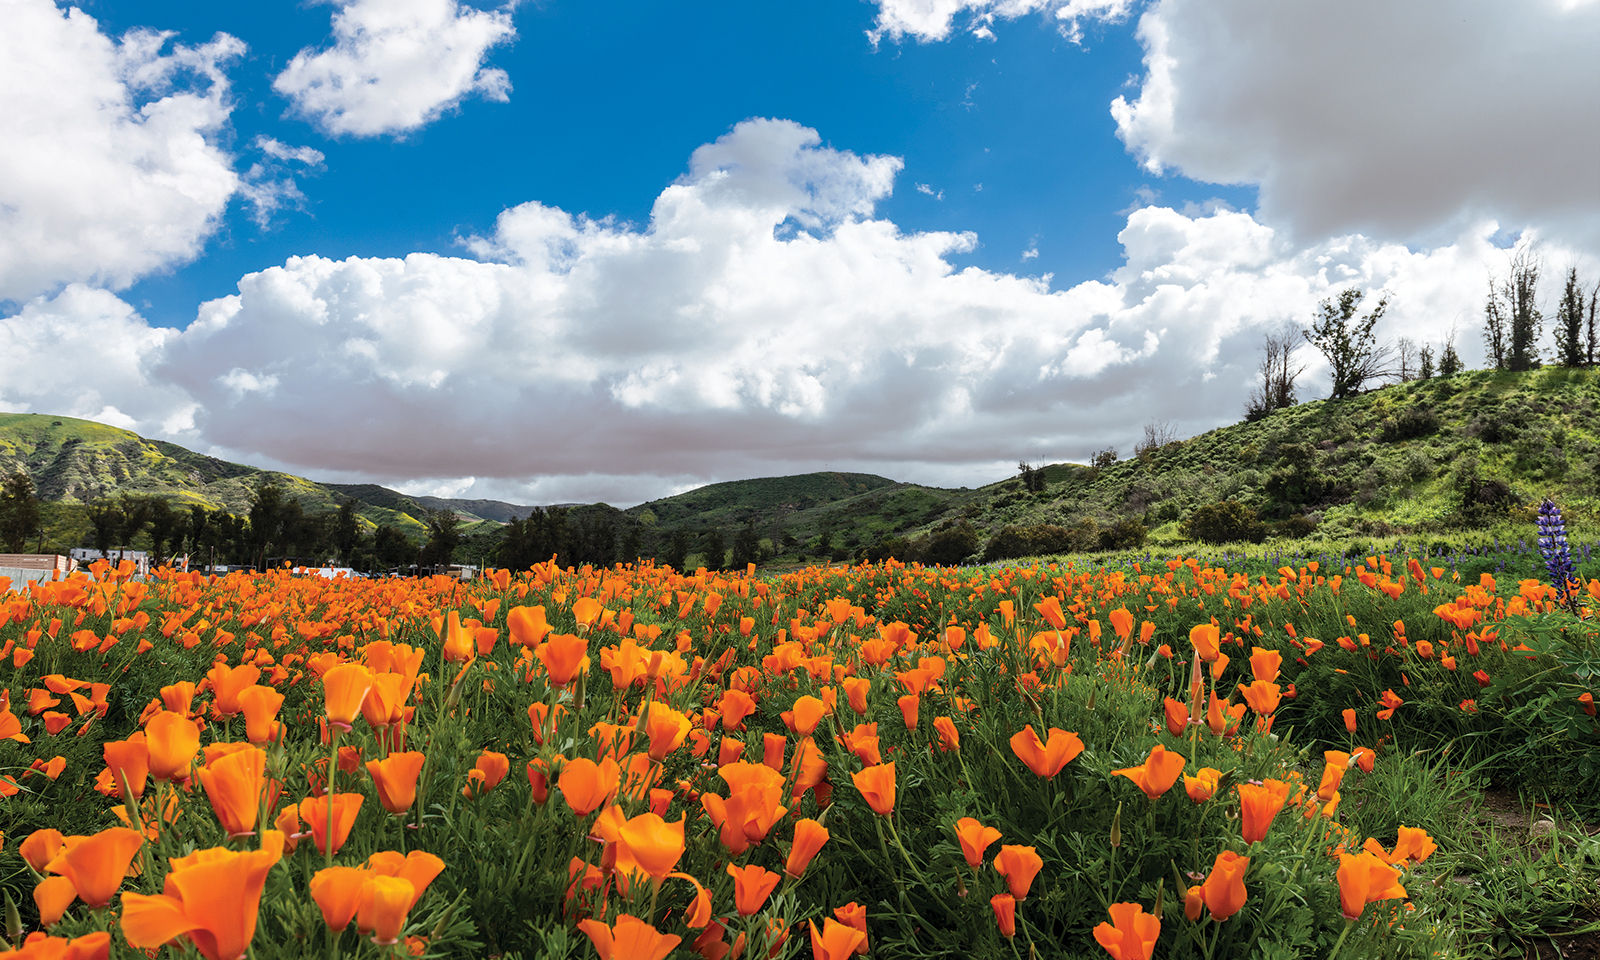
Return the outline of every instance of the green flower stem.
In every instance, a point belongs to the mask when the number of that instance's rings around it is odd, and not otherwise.
[[[1345,941],[1350,931],[1357,921],[1347,919],[1345,926],[1329,955],[1328,960],[1336,960]]]

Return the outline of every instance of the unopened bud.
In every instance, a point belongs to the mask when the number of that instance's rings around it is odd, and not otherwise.
[[[1110,829],[1110,845],[1114,848],[1120,848],[1122,842],[1121,829],[1121,823],[1122,803],[1119,801]]]

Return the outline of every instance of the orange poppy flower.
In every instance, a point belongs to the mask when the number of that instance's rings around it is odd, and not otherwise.
[[[1152,914],[1144,914],[1142,905],[1134,903],[1114,903],[1109,908],[1111,923],[1103,922],[1095,927],[1093,931],[1095,938],[1114,960],[1150,960],[1160,932],[1160,918]]]
[[[232,717],[241,711],[239,696],[242,691],[258,682],[261,670],[252,664],[230,667],[219,662],[207,674],[214,697],[213,706],[214,716]]]
[[[1220,781],[1221,772],[1213,768],[1201,768],[1195,776],[1184,775],[1185,790],[1190,799],[1197,803],[1207,801],[1213,796]]]
[[[149,770],[149,753],[145,732],[137,731],[123,741],[104,742],[102,750],[105,761],[117,784],[136,799],[142,798],[147,782]]]
[[[793,878],[800,878],[816,854],[830,838],[830,832],[819,822],[808,817],[797,822],[791,847],[786,863],[784,872]]]
[[[1225,850],[1217,856],[1212,870],[1202,886],[1202,895],[1214,921],[1225,921],[1241,909],[1247,898],[1244,877],[1249,865],[1249,858],[1240,856],[1234,852]]]
[[[1379,842],[1374,838],[1370,838],[1363,844],[1363,849],[1379,857],[1391,865],[1400,864],[1408,860],[1419,863],[1423,861],[1437,849],[1437,845],[1424,829],[1401,826],[1396,844],[1392,852],[1385,852]]]
[[[1342,912],[1349,921],[1359,919],[1367,903],[1385,899],[1404,898],[1407,894],[1405,889],[1399,882],[1399,871],[1368,850],[1358,854],[1339,853],[1340,865],[1336,874],[1339,887]]]
[[[414,803],[417,789],[417,780],[426,758],[420,751],[391,753],[386,759],[369,761],[365,765],[377,789],[380,801],[386,810],[393,815],[404,815]]]
[[[259,744],[276,741],[282,738],[283,725],[275,720],[285,696],[271,687],[260,685],[251,685],[238,694],[238,705],[246,720],[246,738],[252,743]]]
[[[802,736],[809,736],[813,734],[819,722],[827,714],[827,708],[823,701],[815,697],[807,695],[796,700],[791,711],[787,711],[782,715],[792,730]]]
[[[69,878],[80,899],[92,908],[105,907],[120,887],[129,865],[145,840],[138,831],[123,827],[112,827],[63,847],[62,852],[45,867],[48,871]]]
[[[321,912],[327,926],[335,932],[346,929],[359,908],[361,889],[370,875],[367,870],[346,866],[335,866],[316,871],[309,884],[311,896]]]
[[[953,719],[947,716],[936,717],[933,725],[940,738],[940,747],[943,752],[954,752],[959,750],[960,744],[959,732],[955,726]]]
[[[1014,753],[1037,775],[1049,778],[1056,776],[1064,766],[1084,750],[1084,744],[1076,733],[1050,728],[1047,741],[1042,743],[1030,724],[1010,738],[1010,744]]]
[[[365,797],[361,794],[341,793],[332,795],[331,801],[332,819],[332,850],[336,853],[344,844],[353,826]],[[312,834],[314,844],[319,853],[327,853],[329,839],[328,834],[330,815],[330,798],[326,795],[318,797],[308,797],[298,805],[298,815]]]
[[[1290,784],[1268,778],[1260,785],[1242,784],[1237,787],[1241,803],[1241,832],[1246,843],[1254,843],[1264,838],[1273,820],[1287,801],[1290,790]]]
[[[1167,696],[1164,700],[1164,711],[1167,730],[1175,737],[1182,737],[1189,723],[1189,707],[1177,700]]]
[[[47,865],[59,855],[64,845],[64,837],[58,830],[51,828],[44,828],[32,832],[18,847],[18,852],[34,871],[44,873]]]
[[[372,684],[361,705],[361,712],[368,725],[374,728],[387,726],[403,719],[405,706],[413,685],[411,680],[403,674],[391,672],[375,672],[371,674]]]
[[[325,701],[325,713],[329,723],[341,729],[348,730],[361,711],[361,706],[372,684],[372,674],[365,665],[357,663],[344,663],[329,669],[322,676]]]
[[[146,896],[131,892],[123,894],[121,925],[129,944],[139,948],[154,949],[184,934],[207,960],[236,960],[246,954],[256,928],[260,897],[269,871],[280,858],[281,844],[264,842],[262,850],[240,853],[216,847],[174,860],[162,895]]]
[[[682,744],[692,725],[688,717],[664,703],[654,702],[650,705],[645,727],[650,743],[648,753],[651,758],[659,762]]]
[[[1280,652],[1253,646],[1250,661],[1253,676],[1256,680],[1271,683],[1275,683],[1281,668],[1282,656]]]
[[[581,673],[587,671],[590,665],[590,658],[586,655],[588,641],[582,637],[564,634],[552,634],[534,650],[535,655],[544,666],[551,683],[563,688]]]
[[[1005,877],[1012,896],[1017,900],[1025,900],[1034,879],[1042,867],[1042,860],[1033,846],[1003,845],[994,862],[995,870]]]
[[[446,863],[436,855],[422,851],[414,850],[403,856],[395,851],[382,851],[372,854],[365,863],[365,868],[377,875],[400,877],[409,881],[413,886],[412,899],[407,909],[413,907],[432,882],[445,869]]]
[[[991,907],[995,916],[998,928],[1003,936],[1009,939],[1015,937],[1015,916],[1016,900],[1010,893],[1000,893],[991,897]]]
[[[987,847],[1003,836],[997,828],[984,826],[973,817],[962,817],[955,825],[955,831],[964,856],[969,865],[975,870],[980,867]]]
[[[853,955],[857,947],[865,942],[866,936],[851,926],[840,923],[831,918],[825,918],[823,930],[819,933],[813,921],[808,921],[815,960],[845,960]]]
[[[250,747],[227,754],[201,768],[198,775],[216,817],[230,838],[254,833],[263,793],[266,788],[266,753],[261,749]]]
[[[191,764],[200,748],[200,731],[197,724],[182,714],[162,711],[150,719],[146,726],[145,737],[148,750],[150,774],[158,780],[186,779]]]
[[[568,761],[560,772],[558,787],[568,805],[578,817],[583,817],[613,800],[620,786],[621,771],[615,760],[608,757],[599,763],[583,758]]]
[[[469,771],[467,787],[463,791],[464,796],[475,797],[496,787],[509,772],[509,759],[503,754],[492,751],[484,751],[476,760],[473,770]]]
[[[530,648],[536,647],[552,629],[546,618],[546,611],[544,605],[512,607],[508,612],[507,622],[513,644]]]
[[[625,821],[617,832],[617,869],[626,874],[635,866],[656,880],[664,879],[675,868],[685,849],[685,817],[670,824],[654,812],[645,812]]]
[[[895,762],[871,766],[852,774],[852,780],[871,808],[879,815],[886,816],[892,813],[895,805]]]
[[[841,682],[847,696],[847,701],[853,711],[860,715],[865,716],[869,709],[867,699],[871,686],[870,678],[846,677]]]
[[[906,729],[914,731],[917,727],[920,701],[919,695],[914,694],[906,694],[896,700],[902,714]]]
[[[1245,700],[1258,715],[1267,715],[1273,713],[1281,701],[1281,690],[1277,684],[1261,680],[1257,680],[1242,688],[1242,693]]]
[[[726,868],[728,875],[734,878],[736,908],[741,916],[747,917],[759,912],[781,878],[780,874],[773,873],[755,865],[748,865],[742,868],[729,864]]]
[[[1209,662],[1218,660],[1221,655],[1219,629],[1214,625],[1208,623],[1197,625],[1191,628],[1189,637],[1192,645],[1202,660]]]
[[[412,883],[401,876],[370,876],[361,887],[356,918],[359,931],[372,931],[372,942],[381,945],[398,944],[415,891]]]
[[[1146,762],[1136,767],[1114,770],[1113,775],[1127,776],[1152,800],[1157,799],[1169,790],[1177,780],[1186,762],[1180,754],[1166,751],[1162,745],[1157,744],[1152,749]]]
[[[662,960],[682,941],[679,936],[659,933],[653,925],[626,914],[617,916],[614,926],[608,926],[601,921],[592,919],[580,921],[577,925],[590,939],[600,960]]]
[[[47,928],[55,925],[77,898],[77,892],[70,879],[63,876],[50,876],[38,883],[33,890],[33,897],[39,912],[40,924]]]
[[[1038,603],[1034,604],[1035,609],[1057,632],[1066,628],[1066,620],[1060,605],[1060,597],[1050,596]]]

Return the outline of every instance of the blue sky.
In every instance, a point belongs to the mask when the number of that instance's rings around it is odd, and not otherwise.
[[[1599,278],[1600,130],[1570,118],[1600,116],[1600,0],[1433,0],[1290,6],[1268,0],[838,0],[796,5],[356,0],[295,4],[0,0],[0,407],[94,418],[236,460],[333,480],[370,480],[445,495],[628,504],[715,480],[844,468],[953,487],[1005,477],[1018,460],[1082,460],[1107,445],[1127,452],[1154,421],[1191,435],[1239,418],[1265,334],[1303,323],[1319,301],[1351,285],[1392,299],[1384,336],[1457,347],[1474,363],[1484,289],[1521,236],[1552,266]],[[1304,400],[1326,389],[1321,358],[1302,349]]]
[[[973,231],[981,244],[954,263],[1057,277],[1069,283],[1108,274],[1123,262],[1117,232],[1142,188],[1178,204],[1214,199],[1249,208],[1254,190],[1148,175],[1118,140],[1107,105],[1141,72],[1141,51],[1127,22],[1094,25],[1077,45],[1063,36],[1054,18],[1038,14],[1006,25],[1002,40],[964,35],[945,43],[869,41],[877,9],[858,0],[793,5],[546,2],[516,8],[517,39],[490,52],[486,62],[509,73],[514,88],[508,103],[469,101],[402,139],[331,138],[288,111],[271,80],[295,52],[325,42],[331,6],[107,2],[83,4],[112,33],[158,24],[178,31],[178,42],[201,43],[220,30],[246,40],[251,52],[234,72],[233,136],[243,144],[260,135],[322,151],[326,168],[298,179],[305,209],[284,211],[260,229],[244,202],[235,203],[202,258],[130,287],[128,296],[152,323],[180,327],[192,321],[197,303],[232,292],[239,276],[298,255],[399,256],[418,251],[460,255],[460,236],[490,232],[500,210],[527,200],[643,224],[658,193],[682,174],[688,154],[750,117],[781,117],[812,127],[839,149],[903,157],[906,168],[878,213],[908,231]]]

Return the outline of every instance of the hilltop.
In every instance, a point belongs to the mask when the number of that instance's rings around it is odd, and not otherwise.
[[[455,559],[476,563],[558,553],[569,562],[611,562],[643,555],[695,566],[721,541],[725,563],[748,558],[778,564],[888,556],[940,561],[1192,544],[1197,509],[1229,502],[1240,538],[1289,537],[1328,542],[1401,536],[1457,537],[1464,531],[1527,523],[1541,498],[1555,496],[1571,522],[1586,524],[1600,511],[1600,374],[1555,368],[1523,373],[1480,371],[1396,384],[1340,401],[1314,400],[1120,459],[1100,457],[1095,465],[1059,463],[1042,466],[1031,484],[1015,475],[972,490],[924,486],[868,474],[828,472],[717,483],[622,510],[603,504],[545,507],[406,495],[379,485],[328,484],[217,459],[95,422],[42,415],[0,415],[0,473],[24,469],[34,478],[41,498],[57,506],[54,539],[78,541],[84,536],[83,503],[127,492],[243,516],[262,487],[271,482],[308,515],[328,515],[352,499],[366,531],[389,525],[415,543],[425,539],[428,511],[454,512],[464,537]]]

